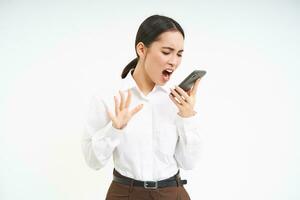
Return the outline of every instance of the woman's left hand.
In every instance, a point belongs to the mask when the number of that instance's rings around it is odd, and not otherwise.
[[[195,83],[193,87],[187,92],[186,92],[181,88],[177,86],[175,86],[175,89],[171,89],[170,88],[171,92],[169,96],[170,98],[178,108],[179,110],[178,114],[182,117],[190,117],[196,114],[196,113],[194,110],[195,105],[196,101],[196,97],[197,89],[200,81],[200,77]]]

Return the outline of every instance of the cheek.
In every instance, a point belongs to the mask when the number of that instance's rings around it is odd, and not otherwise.
[[[168,58],[167,56],[162,54],[163,53],[156,52],[158,53],[152,54],[152,58],[151,59],[152,63],[158,64],[162,64],[166,62],[167,62]]]
[[[167,63],[169,58],[168,56],[161,54],[159,55],[157,55],[157,61],[163,64]]]
[[[148,60],[147,59],[147,64],[149,68],[149,71],[150,69],[152,73],[153,72],[161,71],[161,69],[163,69],[165,65],[166,64],[168,59],[167,60],[166,56],[159,54],[153,54],[150,59],[150,56]]]
[[[178,60],[178,65],[176,66],[179,66],[181,64],[182,58],[181,56]]]

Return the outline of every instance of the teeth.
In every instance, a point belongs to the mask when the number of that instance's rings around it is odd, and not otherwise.
[[[174,71],[170,69],[166,69],[166,71],[169,71],[167,72],[172,73]]]

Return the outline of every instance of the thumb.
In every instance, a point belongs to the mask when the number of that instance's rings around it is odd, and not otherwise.
[[[143,104],[140,104],[134,108],[131,112],[131,116],[132,116],[138,112],[143,108]]]

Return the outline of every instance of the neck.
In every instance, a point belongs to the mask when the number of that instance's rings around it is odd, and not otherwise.
[[[154,88],[155,84],[150,78],[147,74],[145,70],[143,65],[139,62],[138,63],[134,70],[133,74],[133,78],[136,82],[138,87],[144,95],[145,95],[149,94],[152,90]]]

